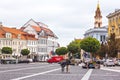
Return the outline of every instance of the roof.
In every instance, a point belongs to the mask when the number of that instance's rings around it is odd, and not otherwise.
[[[35,31],[40,32],[42,29],[38,26],[33,26],[31,27],[35,29]]]
[[[57,37],[54,35],[54,33],[48,28],[42,27],[41,26],[42,30],[44,30],[47,36]]]
[[[24,24],[23,27],[22,26],[20,30],[24,31],[25,28],[26,28],[29,24],[35,31],[38,32],[38,33],[41,32],[43,30],[45,32],[46,35],[45,35],[45,37],[51,36],[51,37],[59,38],[52,31],[52,30],[49,29],[48,26],[45,24],[40,22],[37,22],[32,19],[30,19],[27,23]],[[33,23],[35,23],[35,24],[29,23],[31,20]],[[44,37],[43,35],[42,37]],[[35,25],[35,24],[37,24]]]
[[[29,34],[20,30],[20,29],[11,28],[2,26],[0,26],[0,38],[6,38],[5,34],[7,33],[11,33],[12,34],[12,38],[14,38],[18,39],[18,36],[20,33],[21,37],[20,39],[25,40],[36,40],[35,36],[31,34]]]
[[[43,27],[37,26],[32,25],[32,28],[35,29],[36,32],[41,32],[43,30],[46,34],[46,36],[56,37],[57,38],[55,34],[47,27]]]

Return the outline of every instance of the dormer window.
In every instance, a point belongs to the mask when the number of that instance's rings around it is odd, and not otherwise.
[[[6,33],[6,38],[11,38],[12,37],[11,33],[6,32],[8,33]]]
[[[21,34],[18,34],[18,39],[22,38],[21,37]]]
[[[42,31],[42,32],[38,34],[41,36],[45,36],[45,34],[43,30]]]

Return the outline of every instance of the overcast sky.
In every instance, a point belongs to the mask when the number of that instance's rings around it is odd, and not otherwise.
[[[31,18],[38,22],[42,22],[48,25],[51,30],[59,37],[58,42],[59,42],[61,46],[65,46],[69,44],[74,38],[83,38],[84,36],[85,31],[89,29],[94,27],[94,17],[96,8],[98,1],[99,0],[0,0],[0,23],[1,21],[3,25],[10,27],[15,27],[19,28]],[[114,11],[116,9],[120,8],[120,0],[101,0],[99,1],[100,5],[100,8],[102,12],[103,19],[103,26],[107,25],[107,20],[106,16],[110,13]]]

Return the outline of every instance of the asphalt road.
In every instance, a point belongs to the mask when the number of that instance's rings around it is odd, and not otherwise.
[[[81,66],[70,66],[70,73],[62,72],[61,71],[60,65],[59,64],[55,64],[41,63],[31,63],[29,64],[5,64],[7,65],[0,64],[0,80],[120,80],[120,67],[110,67],[106,68],[102,67],[101,69],[82,69]]]

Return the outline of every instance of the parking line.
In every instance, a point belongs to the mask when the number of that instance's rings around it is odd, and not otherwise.
[[[19,80],[31,77],[36,76],[43,74],[44,74],[55,71],[62,69],[60,68],[56,68],[58,69],[54,69],[47,71],[39,73],[26,76],[13,79],[10,80]]]
[[[89,78],[93,70],[94,69],[89,69],[85,75],[83,76],[81,80],[89,80]]]

